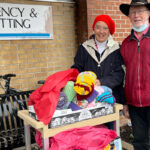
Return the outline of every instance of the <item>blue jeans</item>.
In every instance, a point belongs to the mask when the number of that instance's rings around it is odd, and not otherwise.
[[[129,108],[129,112],[131,120],[133,132],[134,139],[133,142],[134,150],[150,150],[150,107],[135,107],[130,105],[128,106]]]

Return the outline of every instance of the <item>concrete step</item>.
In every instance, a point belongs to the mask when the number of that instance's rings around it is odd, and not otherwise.
[[[131,144],[124,141],[122,141],[122,147],[128,150],[134,150],[133,146]]]

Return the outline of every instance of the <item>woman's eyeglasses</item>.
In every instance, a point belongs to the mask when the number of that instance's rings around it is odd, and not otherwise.
[[[98,30],[108,31],[108,27],[95,26],[95,29]]]

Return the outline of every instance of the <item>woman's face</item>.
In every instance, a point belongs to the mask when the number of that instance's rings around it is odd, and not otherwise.
[[[109,29],[106,23],[102,21],[98,21],[95,25],[94,32],[96,40],[102,43],[103,42],[105,42],[107,40],[110,33],[109,34]]]

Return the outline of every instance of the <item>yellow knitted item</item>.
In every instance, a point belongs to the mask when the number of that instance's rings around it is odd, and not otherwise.
[[[76,83],[82,83],[84,86],[84,83],[86,87],[87,83],[89,85],[95,84],[95,81],[97,77],[95,73],[90,71],[88,71],[80,73],[77,77]]]
[[[87,95],[92,91],[92,87],[91,86],[87,86],[88,90],[87,90],[83,87],[81,87],[81,83],[80,85],[76,85],[75,84],[74,89],[76,92],[77,93],[80,95]]]
[[[88,95],[92,90],[92,85],[96,84],[95,83],[95,79],[96,81],[97,77],[95,73],[91,71],[87,71],[80,73],[77,77],[74,87],[74,90],[80,95]]]
[[[111,150],[111,147],[109,143],[103,150]]]

